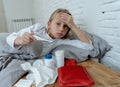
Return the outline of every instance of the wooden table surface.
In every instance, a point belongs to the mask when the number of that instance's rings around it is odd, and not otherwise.
[[[120,72],[116,71],[105,66],[93,60],[89,60],[82,62],[78,63],[78,65],[82,65],[85,66],[88,72],[95,82],[95,85],[91,87],[120,87]],[[56,82],[55,84],[44,86],[47,87],[60,87]],[[33,87],[35,87],[35,85],[30,86]],[[15,87],[14,85],[13,87]]]
[[[95,85],[91,87],[120,87],[120,72],[116,71],[105,66],[104,65],[92,60],[90,60],[88,61],[79,63],[79,65],[82,65],[86,67],[88,72],[89,72],[90,76],[92,77],[95,82]]]

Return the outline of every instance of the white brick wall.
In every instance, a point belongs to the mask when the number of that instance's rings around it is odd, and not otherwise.
[[[69,0],[43,0],[39,1],[39,2],[38,4],[38,0],[35,0],[36,3],[37,1],[37,6],[35,3],[34,5],[36,9],[35,8],[35,13],[37,13],[36,17],[39,15],[39,18],[42,18],[40,19],[36,18],[36,23],[37,22],[44,22],[42,23],[46,24],[51,13],[58,8],[67,8],[73,15],[75,19],[75,23],[79,23],[80,25],[84,25],[82,24],[83,20],[83,15],[84,17],[83,13],[84,9],[83,11],[84,7],[84,3],[83,0],[74,0],[76,1],[72,0],[71,1]],[[75,10],[76,9],[78,10]]]
[[[98,21],[96,27],[97,28],[99,32],[97,34],[102,37],[110,43],[113,47],[111,51],[107,53],[103,59],[102,58],[102,63],[103,63],[113,68],[120,70],[120,61],[119,63],[120,59],[120,44],[119,46],[120,40],[120,0],[101,0],[99,6],[99,16]]]
[[[37,9],[36,11],[35,9],[36,17],[36,22],[44,22],[42,23],[46,24],[48,19],[50,15],[55,9],[60,8],[65,8],[69,10],[73,15],[75,23],[82,29],[84,29],[89,32],[94,33],[103,38],[109,43],[113,46],[114,49],[111,54],[110,52],[110,56],[107,53],[107,56],[109,56],[107,62],[109,59],[109,57],[110,57],[114,60],[119,60],[120,62],[120,44],[119,46],[120,40],[120,0],[41,0],[40,3],[34,4]],[[38,19],[38,14],[39,16],[40,19]],[[35,0],[35,2],[37,1],[39,0]],[[41,4],[43,5],[40,5]],[[120,63],[119,64],[120,66]]]

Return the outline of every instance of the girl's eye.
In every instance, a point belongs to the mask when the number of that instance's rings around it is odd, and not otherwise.
[[[64,25],[64,29],[68,29],[69,27],[66,25]]]
[[[59,26],[60,26],[60,23],[55,23]]]

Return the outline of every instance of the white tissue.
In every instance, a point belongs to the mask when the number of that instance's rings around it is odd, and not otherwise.
[[[32,80],[26,80],[22,79],[18,81],[15,85],[17,87],[31,87],[31,86],[33,82]]]
[[[35,82],[35,79],[33,73],[30,72],[26,77],[26,79],[31,80],[34,82]]]
[[[30,66],[32,65],[28,62],[21,64],[22,68],[26,71],[26,70],[30,71],[30,76],[28,73],[27,79],[30,80],[34,81],[36,83],[36,87],[41,81],[41,77],[37,69],[37,68]]]
[[[44,66],[45,65],[42,59],[39,59],[35,61],[34,60],[33,67],[37,67],[35,68],[42,66],[40,65]]]
[[[24,70],[29,70],[29,74],[25,77],[29,80],[32,80],[36,85],[36,87],[43,87],[47,84],[51,84],[55,82],[58,75],[57,71],[57,67],[51,68],[50,68],[46,66],[45,65],[43,60],[39,59],[40,60],[36,60],[33,64],[33,66],[30,65],[30,63],[24,63],[21,65]],[[28,64],[28,68],[27,66]]]
[[[57,73],[57,67],[56,66],[53,68],[52,68],[45,66],[44,62],[44,58],[43,60],[41,59],[36,60],[33,64],[34,68],[35,66],[39,72],[41,76],[41,81],[38,85],[37,87],[43,87],[47,84],[51,84],[55,82],[56,79],[58,74]]]
[[[23,69],[23,70],[27,71],[31,70],[31,66],[32,67],[30,63],[28,62],[24,62],[26,63],[21,64],[21,66]]]
[[[38,87],[43,87],[47,84],[51,84],[55,82],[56,79],[58,74],[57,73],[57,68],[53,68],[55,69],[44,66],[42,66],[38,68],[39,73],[40,72],[42,80],[39,84]]]
[[[32,72],[35,79],[36,87],[42,80],[41,79],[41,75],[40,75],[38,70],[36,69],[38,68],[32,67],[31,69],[31,73]]]

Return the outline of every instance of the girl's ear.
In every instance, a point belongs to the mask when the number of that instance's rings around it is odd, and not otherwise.
[[[48,22],[47,26],[48,24],[48,30],[50,28],[51,22],[49,20]]]

